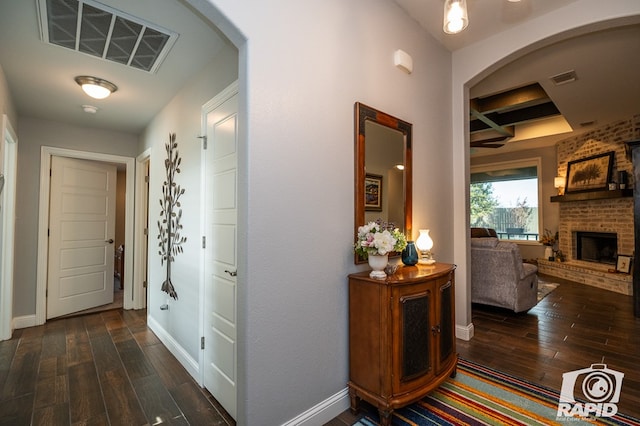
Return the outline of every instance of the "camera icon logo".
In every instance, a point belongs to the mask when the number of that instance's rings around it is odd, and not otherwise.
[[[613,417],[617,412],[617,405],[619,401],[624,373],[607,368],[607,364],[593,364],[588,368],[563,373],[563,381],[559,400],[557,417],[565,416],[572,417],[578,416],[585,417],[592,415],[600,417]]]

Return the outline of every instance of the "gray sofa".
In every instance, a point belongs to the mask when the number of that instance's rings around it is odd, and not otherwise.
[[[523,263],[518,247],[515,243],[498,241],[498,237],[485,235],[480,236],[472,230],[471,247],[471,280],[472,302],[505,308],[518,312],[524,312],[536,305],[538,284],[537,267],[531,264]],[[487,230],[488,235],[495,234],[493,230]]]

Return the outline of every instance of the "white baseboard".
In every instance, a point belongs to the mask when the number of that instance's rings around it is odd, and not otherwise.
[[[316,426],[325,424],[349,408],[350,404],[348,388],[345,388],[294,418],[283,424],[282,426]]]
[[[199,379],[200,373],[198,361],[193,359],[183,347],[151,316],[147,316],[147,325],[156,335],[166,348],[170,351],[193,378],[199,383]]]
[[[12,323],[12,329],[18,329],[32,327],[37,325],[36,318],[36,314],[31,314],[33,315],[28,315],[16,317],[13,318]]]
[[[468,341],[472,339],[474,335],[474,327],[473,323],[471,323],[466,326],[456,325],[455,332],[456,338],[458,338],[462,340]]]

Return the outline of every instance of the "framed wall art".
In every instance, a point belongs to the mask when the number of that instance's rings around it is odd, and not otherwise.
[[[366,174],[364,181],[365,189],[365,211],[382,211],[382,189],[383,176],[379,175],[371,174]]]
[[[616,267],[616,271],[622,273],[629,274],[631,270],[632,257],[624,255],[618,255],[617,258]]]
[[[568,162],[565,189],[565,193],[582,192],[587,191],[606,190],[610,181],[614,158],[614,151],[596,155],[582,159]]]

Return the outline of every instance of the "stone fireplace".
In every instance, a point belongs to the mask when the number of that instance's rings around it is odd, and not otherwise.
[[[573,251],[576,260],[581,260],[591,262],[615,265],[617,258],[617,233],[601,232],[577,231],[574,236],[576,243],[575,248]]]
[[[632,191],[620,191],[619,195],[605,189],[600,194],[588,193],[583,197],[565,196],[559,203],[558,249],[562,251],[566,258],[566,262],[550,262],[546,260],[539,260],[539,272],[629,295],[632,295],[632,278],[630,274],[616,273],[616,255],[634,256],[635,251],[634,230],[634,203]],[[627,184],[630,189],[635,186],[632,163],[625,149],[625,140],[632,140],[640,127],[640,115],[604,126],[596,130],[557,143],[558,176],[566,176],[568,162],[608,152],[614,151],[613,180],[619,171],[626,170],[632,181]],[[600,239],[594,240],[595,235]]]
[[[561,203],[560,210],[559,243],[557,248],[565,254],[566,262],[539,261],[539,272],[625,294],[632,294],[632,276],[628,274],[616,273],[616,255],[621,254],[632,256],[634,252],[633,217],[633,197],[565,202]]]

